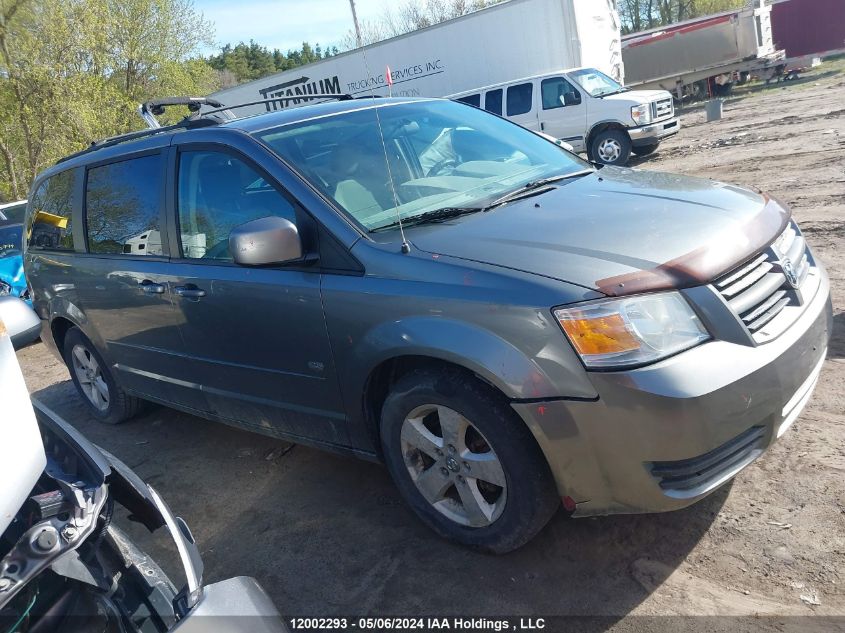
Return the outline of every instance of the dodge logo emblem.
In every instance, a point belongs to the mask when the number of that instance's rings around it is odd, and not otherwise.
[[[790,285],[794,288],[798,288],[798,276],[793,266],[792,262],[787,258],[785,257],[781,259],[781,266],[784,274],[786,278]]]

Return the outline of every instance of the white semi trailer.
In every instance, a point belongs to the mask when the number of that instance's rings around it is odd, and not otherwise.
[[[378,95],[440,97],[525,76],[537,75],[564,68],[593,67],[619,81],[624,82],[619,18],[613,0],[509,0],[442,23],[218,92],[211,96],[228,105],[278,97],[301,96],[305,99],[264,104],[253,108],[253,112],[294,107],[306,102],[308,93],[343,93],[356,97]],[[393,87],[389,90],[386,72],[389,66]]]

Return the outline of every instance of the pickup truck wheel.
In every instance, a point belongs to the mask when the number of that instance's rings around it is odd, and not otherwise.
[[[635,147],[632,148],[633,153],[639,157],[643,157],[651,154],[657,150],[660,144],[656,143],[655,144]]]
[[[623,166],[627,164],[630,156],[631,148],[631,142],[627,133],[621,130],[611,128],[600,132],[596,134],[591,143],[591,155],[594,161],[608,165]]]
[[[441,536],[484,551],[502,553],[516,549],[527,542],[543,528],[560,505],[550,469],[529,430],[500,394],[468,373],[458,370],[416,370],[403,377],[394,386],[382,407],[381,440],[385,462],[401,494],[422,520]]]
[[[104,423],[115,424],[122,422],[134,416],[139,410],[140,400],[125,393],[117,384],[107,365],[91,343],[78,328],[73,327],[66,333],[63,354],[73,382],[94,417]]]

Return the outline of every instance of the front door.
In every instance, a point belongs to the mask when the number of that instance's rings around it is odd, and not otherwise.
[[[182,257],[173,264],[179,278],[170,285],[173,299],[182,321],[181,332],[194,372],[193,381],[202,392],[212,413],[225,421],[273,435],[278,433],[347,445],[347,428],[323,314],[318,266],[304,262],[291,266],[247,267],[234,264],[227,245],[232,228],[261,217],[280,216],[296,223],[305,243],[309,238],[302,226],[310,220],[293,201],[247,158],[222,150],[182,146],[177,155],[176,189],[179,243]],[[317,245],[303,243],[305,253]]]
[[[577,88],[565,78],[561,76],[542,79],[540,86],[541,98],[539,113],[541,131],[571,144],[576,152],[586,151],[585,142],[587,115],[587,109],[585,101]]]

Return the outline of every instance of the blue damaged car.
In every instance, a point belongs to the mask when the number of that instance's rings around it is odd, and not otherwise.
[[[22,298],[31,305],[28,289],[24,273],[21,248],[22,242],[22,223],[26,208],[27,200],[6,204],[0,204],[0,296],[13,296]]]

